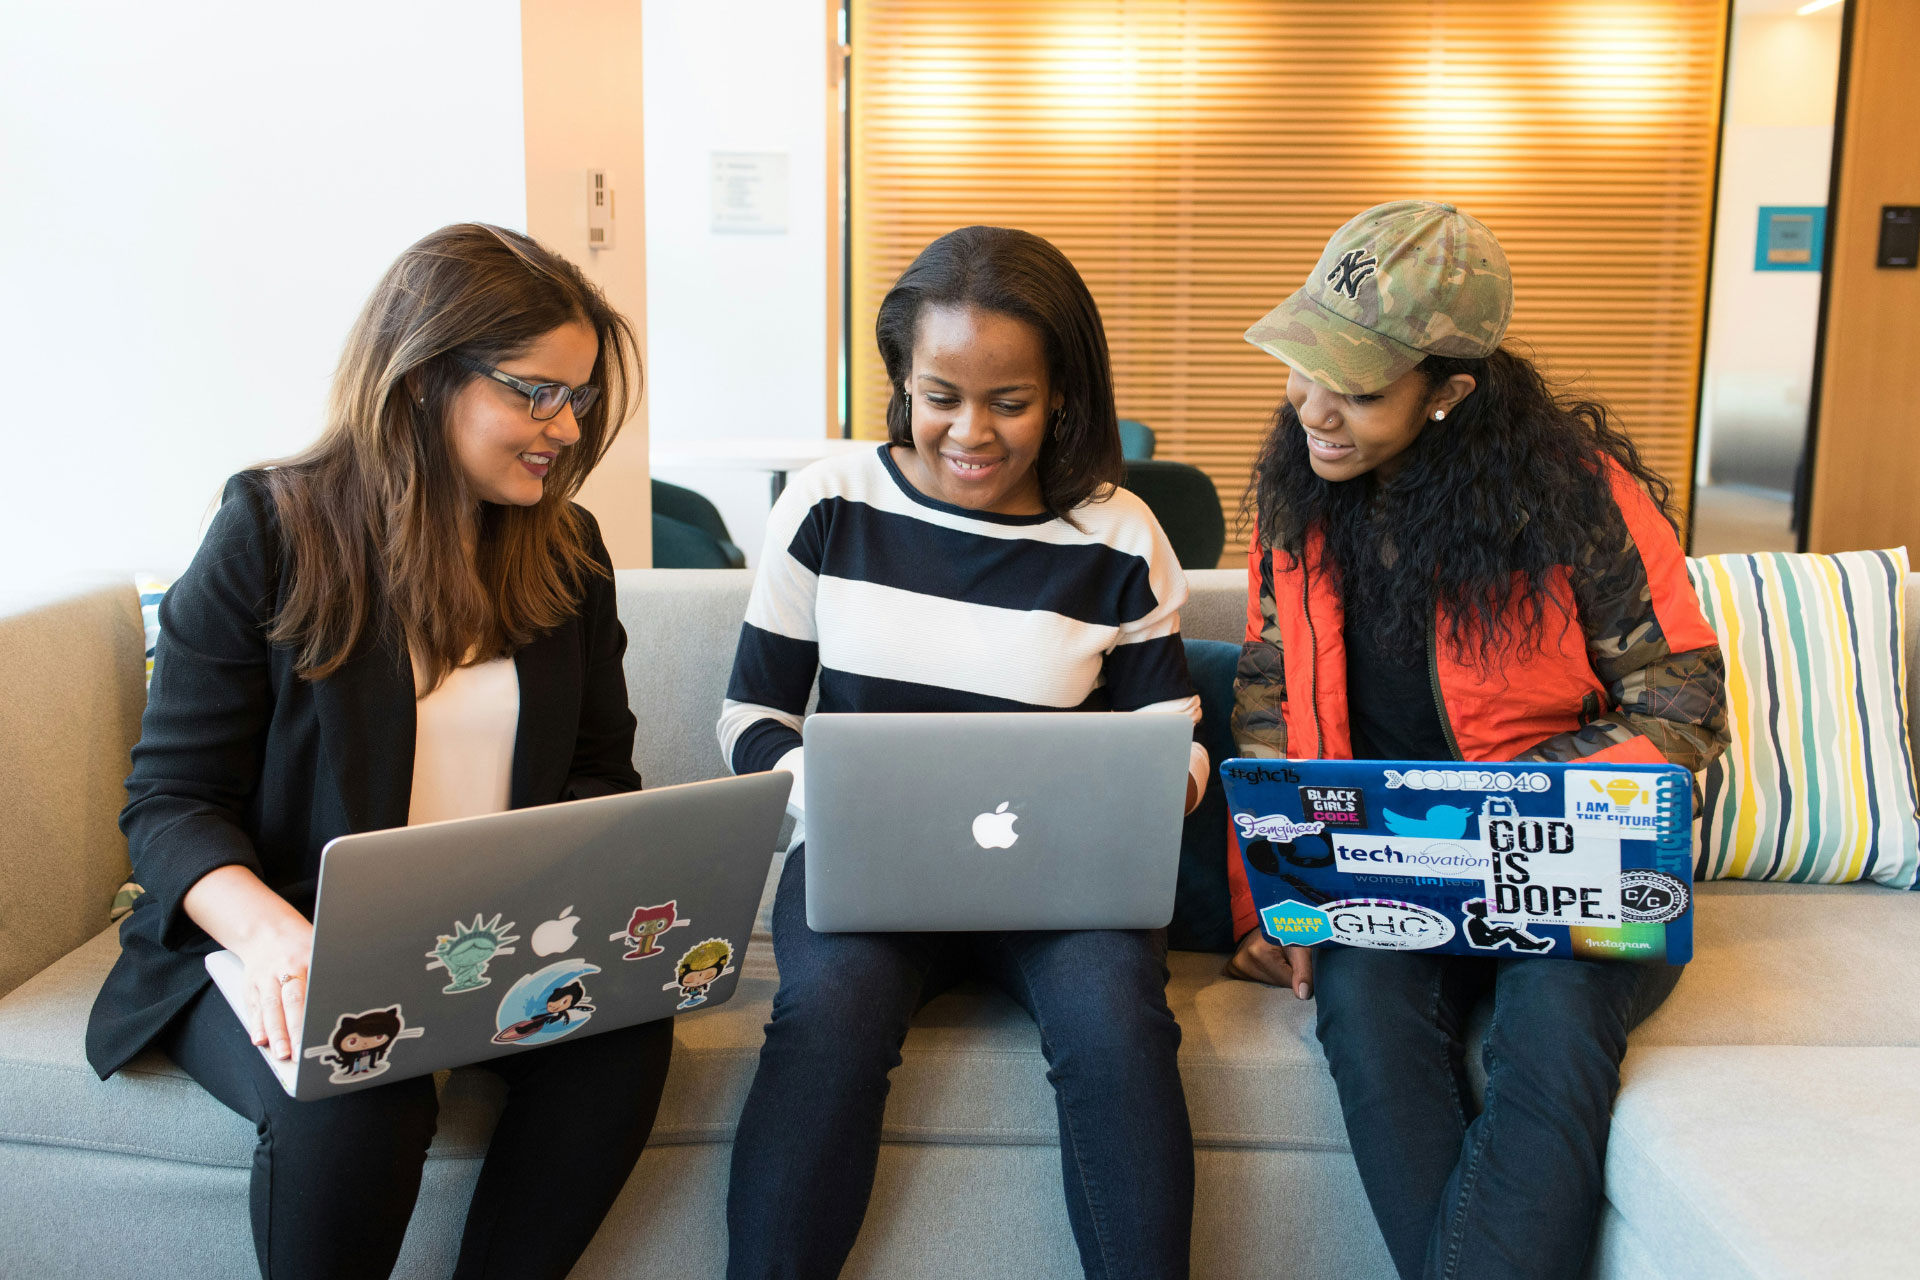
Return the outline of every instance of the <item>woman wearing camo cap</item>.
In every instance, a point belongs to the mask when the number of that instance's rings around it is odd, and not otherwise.
[[[1668,491],[1600,403],[1558,395],[1526,357],[1501,345],[1514,305],[1506,259],[1491,232],[1450,205],[1401,200],[1363,212],[1336,232],[1304,286],[1249,330],[1248,339],[1288,365],[1287,387],[1253,477],[1257,526],[1249,551],[1249,622],[1236,682],[1235,739],[1243,756],[1317,758],[1669,762],[1700,772],[1726,745],[1722,656],[1692,590],[1667,507]],[[1576,1276],[1582,1272],[1601,1199],[1604,1154],[1627,1033],[1673,989],[1679,967],[1587,961],[1274,946],[1262,936],[1237,854],[1229,859],[1239,945],[1230,972],[1318,997],[1317,1022],[1365,1189],[1401,1277]],[[1463,1067],[1469,1010],[1491,998],[1485,1102],[1476,1108]]]

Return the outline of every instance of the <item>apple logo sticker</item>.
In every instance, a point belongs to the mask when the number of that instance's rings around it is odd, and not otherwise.
[[[1012,827],[1018,815],[1007,812],[1010,802],[1002,802],[993,812],[979,814],[972,822],[972,836],[981,849],[1000,849],[1012,847],[1018,838]]]
[[[570,949],[576,944],[575,927],[579,922],[579,918],[573,914],[574,907],[570,904],[554,919],[539,925],[533,932],[530,945],[536,955],[544,957]]]

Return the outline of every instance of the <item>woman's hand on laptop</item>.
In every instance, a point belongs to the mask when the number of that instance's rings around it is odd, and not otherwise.
[[[1259,928],[1254,928],[1243,937],[1226,970],[1229,976],[1291,989],[1299,1000],[1309,999],[1312,994],[1312,948],[1301,946],[1280,946],[1267,941]]]
[[[228,865],[217,868],[193,884],[182,901],[188,915],[217,942],[237,956],[245,967],[246,1025],[254,1045],[269,1048],[275,1059],[290,1060],[294,1051],[293,1036],[302,1025],[313,942],[312,924],[244,865]]]
[[[312,925],[295,912],[295,920],[271,931],[246,950],[237,950],[245,965],[249,1037],[256,1046],[269,1047],[275,1059],[290,1060],[296,1048],[292,1040],[302,1026],[312,948]]]

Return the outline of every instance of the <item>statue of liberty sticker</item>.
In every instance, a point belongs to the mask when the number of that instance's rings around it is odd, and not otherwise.
[[[489,963],[496,957],[515,953],[515,948],[509,944],[519,940],[511,931],[515,926],[511,921],[502,926],[499,912],[488,922],[477,912],[471,925],[456,920],[453,934],[439,936],[433,949],[424,954],[431,962],[425,967],[430,971],[436,968],[445,969],[451,980],[441,991],[447,995],[480,989],[490,985],[491,979],[485,975]]]

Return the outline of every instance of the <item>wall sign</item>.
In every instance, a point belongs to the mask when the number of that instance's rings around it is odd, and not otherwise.
[[[1759,221],[1755,255],[1755,271],[1820,271],[1823,257],[1826,210],[1825,206],[1762,206],[1759,210]]]
[[[781,153],[712,152],[711,158],[711,230],[716,233],[751,234],[784,234],[788,228],[788,154]]]

